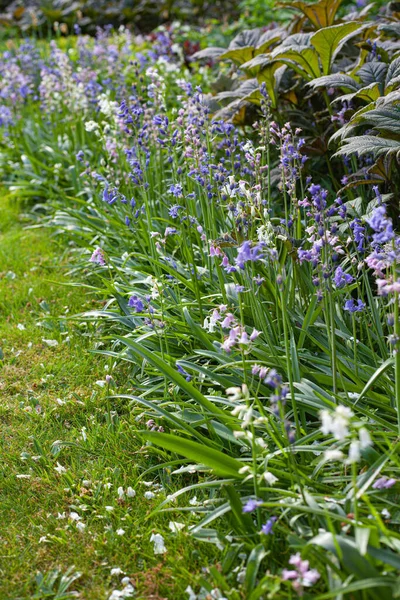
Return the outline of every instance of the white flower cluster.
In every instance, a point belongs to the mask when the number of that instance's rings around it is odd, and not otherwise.
[[[89,102],[83,82],[74,77],[72,65],[67,54],[62,51],[52,42],[52,56],[57,66],[56,70],[45,68],[41,69],[41,82],[39,88],[39,92],[42,102],[50,112],[54,112],[58,111],[61,105],[65,106],[69,111],[85,113],[89,106]]]
[[[117,116],[119,112],[119,106],[117,102],[110,100],[107,94],[104,93],[99,96],[98,103],[101,114],[102,113],[108,118],[114,118],[117,122]]]
[[[338,448],[327,450],[324,454],[325,460],[344,460],[348,465],[359,461],[361,457],[361,450],[365,449],[372,444],[372,440],[368,431],[365,427],[360,427],[351,421],[354,416],[354,414],[350,408],[339,404],[334,411],[324,410],[320,411],[321,424],[321,431],[326,435],[332,434],[335,439],[343,444],[350,441],[347,458],[342,450]]]

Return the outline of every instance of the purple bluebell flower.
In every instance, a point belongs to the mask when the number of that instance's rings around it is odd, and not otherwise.
[[[114,204],[116,202],[117,198],[117,194],[115,193],[111,193],[110,194],[108,185],[107,184],[103,191],[102,199],[110,205]]]
[[[235,262],[240,269],[244,269],[245,263],[250,261],[254,262],[260,260],[263,256],[263,244],[260,243],[253,246],[251,244],[249,241],[245,241],[238,249],[238,253]]]
[[[177,234],[177,229],[172,227],[166,227],[164,234],[165,238],[166,237],[170,235],[174,235]]]
[[[345,304],[343,308],[344,310],[349,312],[352,313],[360,312],[364,310],[366,305],[359,298],[356,303],[353,298],[351,298],[345,302]]]
[[[393,478],[389,478],[384,476],[376,480],[372,486],[375,489],[381,490],[382,489],[388,489],[394,486],[397,482],[397,480]]]
[[[383,200],[378,186],[376,185],[374,186],[372,186],[372,188],[375,194],[376,198],[377,199],[379,204],[382,204]]]
[[[312,183],[308,189],[311,195],[311,201],[313,205],[318,211],[323,211],[326,207],[326,199],[328,194],[327,190],[323,189],[320,185]]]
[[[257,276],[253,278],[253,280],[257,286],[261,286],[265,281],[265,278],[261,277],[259,273]]]
[[[140,298],[136,295],[132,295],[129,299],[128,304],[129,307],[134,308],[137,313],[143,312],[144,308],[144,304]]]
[[[244,512],[242,513],[250,513],[252,512],[260,506],[262,505],[262,501],[253,499],[249,499],[243,507],[242,511]]]
[[[9,107],[5,106],[0,106],[0,127],[7,127],[13,124],[13,121],[12,112]]]
[[[349,274],[345,273],[341,267],[339,265],[335,271],[334,278],[334,282],[337,288],[339,289],[353,282],[354,278]]]
[[[302,560],[300,553],[290,556],[289,564],[294,566],[294,569],[283,569],[282,574],[282,580],[292,581],[293,587],[299,596],[302,596],[304,592],[304,587],[310,587],[316,583],[320,577],[320,573],[315,569],[309,569],[309,560]]]
[[[380,245],[386,243],[390,241],[394,238],[393,224],[391,219],[386,216],[386,207],[383,203],[375,208],[372,215],[370,219],[367,220],[368,223],[375,232],[373,236],[373,241],[375,245]]]
[[[299,596],[303,596],[305,587],[310,587],[316,583],[321,576],[316,569],[310,569],[310,564],[308,560],[301,560],[300,552],[290,557],[289,564],[294,566],[294,569],[283,569],[282,574],[282,579],[285,581],[291,581],[294,589]]]
[[[184,208],[183,207],[179,205],[173,205],[169,210],[169,215],[173,218],[177,218],[179,214],[180,209]]]
[[[262,526],[261,531],[261,533],[265,535],[269,535],[272,534],[273,528],[274,525],[277,520],[277,517],[273,516]]]
[[[265,379],[265,383],[274,389],[278,388],[282,383],[282,378],[276,370],[272,368],[272,369],[269,370]]]
[[[93,253],[90,259],[90,262],[104,266],[106,265],[106,263],[103,251],[101,248],[96,248]]]
[[[170,193],[176,197],[182,197],[182,186],[179,184],[174,184],[170,186],[169,191]]]
[[[356,218],[354,220],[350,222],[350,226],[353,232],[355,242],[357,243],[357,249],[359,252],[363,252],[364,250],[365,234],[365,227],[362,226],[360,219]]]
[[[186,381],[190,382],[192,378],[182,366],[177,362],[176,361],[176,366],[179,373],[185,377]]]

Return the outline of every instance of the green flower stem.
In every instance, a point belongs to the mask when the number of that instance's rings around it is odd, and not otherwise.
[[[357,348],[357,332],[355,315],[353,313],[352,317],[353,335],[353,345],[354,359],[355,371],[357,378],[358,376],[358,369]]]
[[[396,347],[394,355],[395,363],[395,393],[397,414],[398,424],[398,431],[400,436],[400,352],[398,347]],[[398,293],[395,294],[394,313],[394,330],[397,341],[400,337],[399,307],[399,295]]]
[[[287,313],[286,304],[283,292],[282,286],[280,286],[280,292],[281,306],[283,326],[285,347],[286,361],[286,366],[287,374],[289,382],[289,387],[291,399],[292,407],[294,415],[296,429],[296,433],[299,438],[301,434],[300,424],[295,396],[295,393],[290,355],[290,345],[287,321],[288,317]]]
[[[331,284],[328,289],[328,295],[329,315],[328,319],[329,321],[331,354],[331,362],[333,385],[333,393],[335,397],[338,389],[337,382],[337,362],[335,327],[334,305],[333,292]]]

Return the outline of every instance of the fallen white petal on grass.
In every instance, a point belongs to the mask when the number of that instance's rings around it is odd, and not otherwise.
[[[109,597],[109,600],[118,600],[122,598],[128,598],[133,596],[135,591],[133,586],[129,583],[121,590],[114,590]]]
[[[42,338],[42,342],[49,346],[50,347],[54,347],[58,346],[58,341],[56,340]]]
[[[169,524],[169,528],[173,533],[177,533],[182,530],[185,526],[185,524],[177,522],[170,521]]]
[[[185,590],[185,591],[188,595],[189,596],[188,600],[197,600],[197,596],[194,591],[192,587],[189,585]]]
[[[75,512],[70,512],[69,516],[71,520],[76,521],[82,520],[81,519],[82,517],[77,513]]]
[[[67,472],[67,469],[64,467],[58,462],[57,461],[57,466],[53,468],[60,474],[62,474]]]
[[[160,534],[152,534],[150,538],[150,543],[151,541],[154,545],[154,554],[162,554],[167,552],[165,545],[163,536]]]

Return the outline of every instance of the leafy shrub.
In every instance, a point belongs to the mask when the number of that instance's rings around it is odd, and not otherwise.
[[[296,18],[285,27],[279,27],[244,31],[234,38],[228,48],[207,48],[196,53],[193,58],[200,61],[205,58],[232,61],[237,78],[229,80],[230,89],[218,92],[214,98],[225,105],[215,116],[231,120],[236,124],[249,124],[261,113],[253,109],[261,104],[260,83],[265,86],[273,116],[281,122],[295,119],[304,131],[308,152],[323,156],[329,153],[329,146],[348,137],[358,126],[371,129],[375,139],[351,137],[337,155],[396,155],[398,149],[396,141],[396,104],[399,98],[398,60],[399,44],[393,37],[396,13],[387,21],[367,21],[369,6],[341,17],[338,11],[342,2],[328,2],[321,0],[317,3],[297,2],[285,4],[304,13],[302,19]],[[397,169],[394,157],[384,169],[388,183]],[[337,181],[349,177],[349,172],[343,172]],[[392,104],[395,112],[391,113],[394,121],[388,120]],[[335,95],[334,90],[346,91],[344,95]],[[382,166],[373,165],[372,170],[382,170]],[[334,109],[342,103],[342,108],[335,114]],[[369,177],[366,181],[376,183],[376,179]],[[331,180],[336,180],[330,168]],[[338,129],[340,122],[345,126]]]

